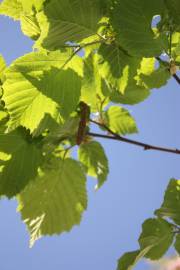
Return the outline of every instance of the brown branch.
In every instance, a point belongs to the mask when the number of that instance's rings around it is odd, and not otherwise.
[[[174,78],[178,83],[179,85],[180,83],[180,79],[177,74],[174,74],[172,75]]]
[[[140,142],[135,140],[130,140],[132,139],[125,138],[115,133],[105,125],[97,122],[93,120],[91,120],[89,121],[103,128],[111,134],[112,135],[107,135],[90,132],[86,133],[91,136],[96,137],[102,138],[115,140],[123,142],[130,144],[132,144],[141,147],[145,150],[154,150],[158,151],[171,153],[176,154],[180,154],[180,150],[156,146],[145,143]]]

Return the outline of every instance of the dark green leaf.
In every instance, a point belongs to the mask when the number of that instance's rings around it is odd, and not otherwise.
[[[139,239],[139,243],[142,250],[150,246],[151,246],[151,249],[147,252],[148,253],[144,256],[153,260],[156,260],[162,257],[166,252],[169,248],[173,241],[173,229],[171,224],[170,224],[166,221],[162,219],[148,219],[143,223],[142,228],[142,232]]]
[[[138,0],[120,0],[115,2],[114,7],[112,11],[111,21],[112,25],[116,32],[119,42],[130,54],[138,56],[145,56],[147,57],[156,55],[160,55],[163,50],[167,47],[167,44],[161,36],[156,36],[151,27],[153,16],[162,14],[165,8],[163,0],[154,0],[150,1]]]
[[[151,247],[146,247],[146,248],[142,250],[138,250],[130,252],[125,253],[118,261],[118,265],[117,270],[129,270],[133,269],[136,264],[140,259],[144,257]]]
[[[176,242],[175,240],[174,246],[179,255],[180,255],[180,235],[179,233],[176,237]]]
[[[32,180],[36,177],[38,168],[42,163],[43,156],[42,155],[42,148],[39,139],[32,140],[31,135],[26,134],[25,130],[19,129],[8,134],[0,134],[0,152],[5,153],[7,157],[4,164],[3,168],[1,168],[0,179],[0,195],[4,195],[10,198],[14,196],[18,193]]]

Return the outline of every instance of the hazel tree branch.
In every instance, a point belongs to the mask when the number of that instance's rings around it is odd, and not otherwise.
[[[153,150],[158,151],[171,153],[175,154],[179,154],[180,156],[180,150],[178,149],[167,148],[158,146],[151,145],[146,143],[144,143],[134,140],[123,137],[115,133],[109,128],[107,126],[96,121],[91,119],[90,122],[95,124],[96,125],[105,129],[110,135],[99,134],[97,133],[89,132],[86,134],[93,137],[97,137],[101,138],[114,140],[123,142],[134,145],[141,147],[145,150]]]

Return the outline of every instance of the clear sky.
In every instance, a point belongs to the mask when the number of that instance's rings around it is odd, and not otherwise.
[[[100,140],[104,147],[109,158],[110,168],[110,174],[106,183],[98,192],[94,192],[95,180],[88,179],[88,184],[89,202],[88,209],[85,213],[81,225],[74,227],[72,231],[59,236],[49,237],[45,237],[38,241],[31,250],[28,246],[28,234],[24,224],[20,221],[20,216],[16,211],[16,201],[0,200],[0,270],[20,270],[24,269],[29,270],[53,270],[57,269],[64,270],[115,270],[117,260],[124,252],[134,250],[138,248],[137,239],[141,230],[141,224],[146,218],[153,217],[154,210],[160,206],[163,198],[164,191],[171,177],[179,178],[180,156],[161,152],[145,151],[137,147],[117,142],[104,140]],[[179,87],[175,81],[170,80],[167,86],[160,89],[153,90],[151,97],[141,104],[134,106],[128,106],[130,111],[137,121],[139,129],[139,134],[131,137],[145,142],[159,145],[180,148],[180,127],[179,122],[180,106],[180,91]],[[21,33],[19,24],[5,17],[0,17],[0,52],[5,58],[8,64],[18,57],[32,50],[32,41],[30,40]],[[136,270],[148,269],[149,266],[142,263],[137,265]]]

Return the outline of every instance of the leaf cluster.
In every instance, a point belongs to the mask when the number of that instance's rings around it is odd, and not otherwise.
[[[10,198],[16,196],[19,204],[18,209],[30,233],[30,245],[43,235],[59,234],[64,231],[68,231],[75,225],[80,223],[82,213],[87,207],[86,176],[96,177],[98,182],[97,188],[101,187],[106,180],[109,172],[108,161],[104,150],[100,143],[95,140],[90,132],[93,128],[93,119],[98,123],[100,130],[105,131],[110,130],[120,136],[136,133],[138,129],[135,121],[125,106],[139,103],[149,97],[153,89],[160,88],[165,85],[171,76],[175,74],[180,62],[180,27],[179,14],[180,8],[178,0],[153,0],[149,1],[141,0],[102,0],[4,0],[0,5],[0,14],[10,17],[20,22],[23,34],[34,40],[33,51],[15,60],[7,67],[2,56],[0,58],[0,84],[1,96],[0,119],[0,195]],[[119,261],[120,269],[126,269],[138,259],[143,256],[153,259],[163,255],[173,238],[172,230],[173,226],[163,219],[165,211],[170,215],[166,208],[167,202],[158,212],[158,218],[146,221],[143,226],[143,232],[139,239],[140,250],[126,255]],[[77,159],[73,153],[78,152]]]

